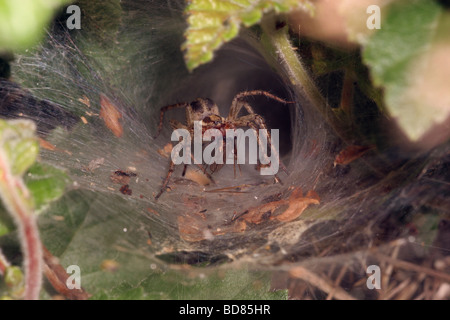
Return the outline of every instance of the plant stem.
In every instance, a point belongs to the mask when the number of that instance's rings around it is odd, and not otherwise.
[[[261,25],[263,32],[261,41],[265,49],[263,53],[268,61],[276,61],[278,66],[281,65],[283,73],[287,75],[289,81],[297,92],[298,96],[305,97],[313,106],[325,119],[325,120],[335,132],[338,136],[343,137],[342,129],[330,106],[320,92],[304,65],[303,65],[299,56],[295,51],[290,42],[286,27],[279,29],[276,28],[276,16],[269,15],[262,20]]]
[[[0,250],[0,275],[2,276],[4,275],[6,270],[10,265],[10,264],[6,258]]]
[[[0,150],[0,195],[6,208],[14,218],[18,227],[24,260],[25,278],[25,291],[24,298],[27,300],[34,300],[38,299],[42,281],[42,249],[35,215],[32,208],[30,198],[31,196],[21,177],[16,176],[12,174],[7,158],[3,150]]]

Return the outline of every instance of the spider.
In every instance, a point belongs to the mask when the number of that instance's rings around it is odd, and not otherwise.
[[[244,99],[251,96],[262,95],[284,104],[294,103],[282,99],[266,91],[260,90],[254,90],[250,91],[244,91],[239,93],[234,97],[227,117],[225,118],[220,115],[218,106],[209,98],[198,98],[190,103],[184,102],[166,106],[161,108],[159,123],[155,140],[159,135],[163,126],[164,115],[166,111],[173,109],[186,108],[186,125],[176,120],[168,120],[173,129],[185,129],[192,133],[194,129],[194,121],[201,121],[203,132],[209,129],[217,129],[223,132],[227,129],[235,129],[241,127],[249,127],[255,130],[260,129],[267,129],[265,121],[261,115],[255,113],[251,105]],[[175,166],[174,162],[171,160],[169,168],[161,189],[155,197],[156,201],[161,196],[166,189]],[[243,107],[247,111],[248,115],[238,116]],[[280,168],[287,174],[289,173],[280,160]],[[205,174],[207,172],[202,165],[198,165]],[[275,174],[275,180],[281,183],[281,180]],[[269,134],[267,141],[270,147],[271,145]],[[184,174],[186,170],[186,164],[183,173]],[[260,143],[259,136],[258,143]]]

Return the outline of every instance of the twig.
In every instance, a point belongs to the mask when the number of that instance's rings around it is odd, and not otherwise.
[[[329,282],[315,274],[311,272],[305,268],[300,266],[298,266],[289,270],[289,274],[293,277],[301,279],[307,282],[328,294],[332,294],[336,299],[345,300],[357,300],[349,294],[344,290],[342,288],[333,286]]]
[[[73,300],[86,300],[89,298],[89,294],[83,289],[69,289],[66,284],[66,282],[69,276],[64,269],[59,263],[57,258],[52,255],[44,246],[43,248],[45,265],[44,266],[44,273],[47,278],[52,285],[55,290],[66,298]]]
[[[393,297],[398,293],[400,292],[410,284],[410,279],[406,279],[394,288],[390,290],[386,294],[382,299],[383,300],[389,300]]]
[[[388,288],[389,286],[389,281],[394,268],[395,267],[391,264],[387,266],[387,268],[383,274],[382,284],[382,288]],[[399,256],[398,255],[400,248],[403,244],[399,244],[395,246],[391,255],[392,260],[393,259],[395,259]]]
[[[209,193],[218,192],[234,192],[243,193],[247,193],[249,192],[240,191],[244,188],[245,188],[253,186],[248,184],[244,184],[242,185],[227,187],[219,188],[203,191],[206,192],[211,192]]]
[[[347,270],[348,266],[347,265],[343,265],[334,283],[334,289],[328,294],[327,299],[327,300],[331,300],[333,297],[335,293],[337,288],[341,288],[339,286],[341,281]]]
[[[434,277],[439,278],[445,281],[450,282],[450,274],[448,274],[435,270],[425,267],[414,264],[406,261],[395,259],[385,255],[378,253],[374,253],[374,254],[378,259],[383,260],[395,266],[403,269],[415,271],[420,273],[424,273],[430,276]]]

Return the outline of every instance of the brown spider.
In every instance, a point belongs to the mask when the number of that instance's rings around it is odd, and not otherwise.
[[[234,129],[240,127],[249,127],[253,129],[268,129],[262,116],[254,112],[250,104],[244,100],[248,96],[263,95],[284,104],[293,103],[282,99],[268,92],[261,90],[254,90],[252,91],[244,91],[237,94],[233,99],[228,116],[225,118],[220,116],[218,107],[211,99],[205,98],[198,98],[190,103],[184,102],[166,106],[161,108],[160,115],[160,119],[157,132],[155,139],[159,136],[163,126],[164,113],[171,109],[182,108],[186,108],[186,125],[174,120],[169,121],[173,129],[185,129],[192,133],[194,130],[194,121],[201,121],[202,125],[202,131],[204,132],[209,129],[217,129],[224,133],[226,129]],[[166,189],[175,166],[174,162],[171,160],[168,172],[161,188],[155,199],[158,199]],[[240,117],[238,116],[243,107],[248,114]],[[286,174],[288,173],[286,167],[280,162],[280,167]],[[267,141],[270,147],[271,143],[269,134]],[[206,174],[206,170],[200,165],[199,166]],[[277,176],[275,175],[276,181],[281,182]],[[186,169],[186,164],[183,172],[184,173]],[[259,136],[258,143],[260,143]]]

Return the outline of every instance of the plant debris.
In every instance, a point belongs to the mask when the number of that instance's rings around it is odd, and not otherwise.
[[[373,145],[365,146],[351,145],[342,150],[335,158],[334,162],[334,166],[339,165],[346,165],[361,157],[367,152],[375,148],[375,146]]]
[[[91,172],[92,172],[98,168],[102,165],[104,164],[104,158],[98,158],[91,160],[86,168],[86,171]]]
[[[246,231],[246,224],[244,221],[240,221],[234,224],[217,227],[213,227],[207,223],[207,218],[204,214],[204,212],[195,212],[179,216],[177,219],[179,232],[181,238],[186,241],[192,242],[196,242],[204,240],[212,240],[216,236],[224,235],[230,233],[238,233]]]
[[[105,124],[116,137],[120,138],[123,133],[123,127],[120,121],[122,115],[118,109],[104,94],[100,94],[100,106],[101,104],[100,116],[103,120]]]
[[[137,174],[133,172],[118,170],[117,170],[111,174],[110,178],[112,182],[116,184],[120,184],[124,185],[129,184],[130,178],[133,177],[137,176]]]
[[[123,185],[120,189],[120,192],[125,195],[132,195],[132,190],[130,189],[128,184],[125,184],[127,185]]]
[[[205,186],[211,184],[211,181],[207,175],[201,171],[197,169],[195,169],[188,167],[186,170],[184,177],[187,179],[197,183],[198,184],[202,186]]]
[[[162,149],[158,149],[158,153],[163,157],[169,159],[173,148],[172,142],[171,144],[170,142],[166,144]]]
[[[311,190],[304,196],[303,196],[301,188],[295,188],[292,192],[288,200],[277,200],[249,209],[232,220],[242,219],[247,222],[255,224],[258,224],[268,220],[277,220],[283,222],[288,222],[297,219],[307,207],[312,204],[320,204],[320,199],[318,195],[315,191]],[[274,215],[274,213],[280,209],[284,209],[282,213]]]

